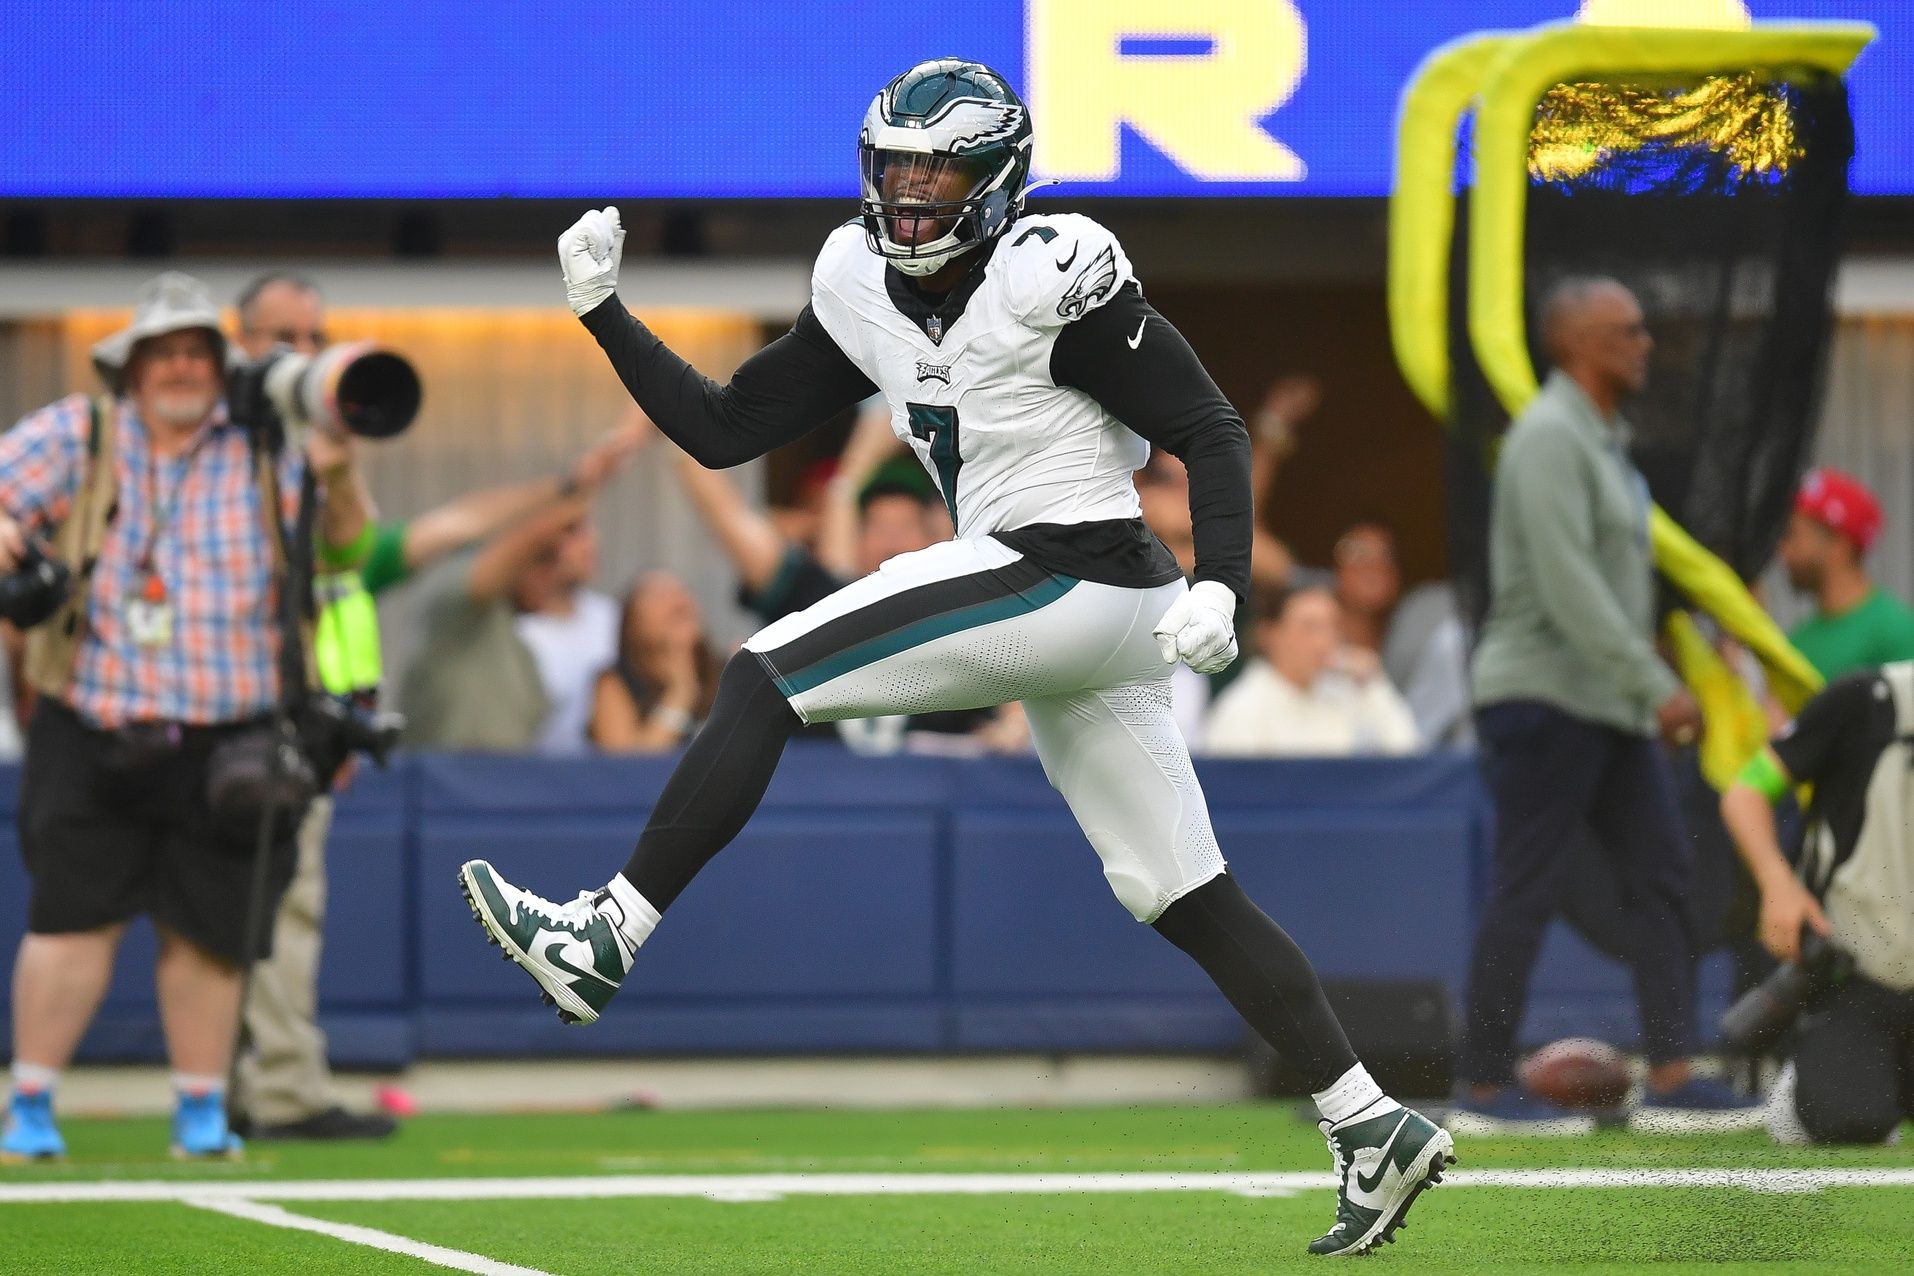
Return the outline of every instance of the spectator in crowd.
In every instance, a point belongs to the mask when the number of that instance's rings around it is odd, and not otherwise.
[[[1761,943],[1777,961],[1798,962],[1810,933],[1848,954],[1855,969],[1808,1005],[1794,1035],[1794,1057],[1773,1089],[1768,1106],[1769,1129],[1780,1142],[1881,1143],[1914,1115],[1914,898],[1914,834],[1909,802],[1914,793],[1914,662],[1896,662],[1837,679],[1803,708],[1795,725],[1749,762],[1721,799],[1721,813],[1759,889]],[[1781,847],[1774,808],[1801,783],[1814,785],[1803,862],[1792,865]]]
[[[570,755],[588,749],[587,728],[598,674],[617,659],[617,603],[585,587],[596,568],[596,540],[589,514],[595,486],[579,488],[445,563],[428,578],[423,639],[405,675],[402,704],[407,716],[407,743],[422,748]]]
[[[1411,753],[1419,744],[1409,710],[1385,678],[1374,654],[1339,644],[1338,603],[1331,591],[1317,586],[1296,589],[1257,592],[1256,659],[1213,703],[1203,741],[1207,753],[1239,756],[1393,754]]]
[[[1394,532],[1378,522],[1361,522],[1348,529],[1337,541],[1332,554],[1335,591],[1342,608],[1344,643],[1380,656],[1386,674],[1408,703],[1422,741],[1431,746],[1467,743],[1472,737],[1467,679],[1467,638],[1448,582],[1425,582],[1404,597]]]
[[[1393,531],[1378,523],[1362,521],[1347,529],[1336,542],[1332,554],[1335,594],[1340,607],[1341,630],[1344,643],[1380,657],[1388,624],[1401,592],[1401,577]]]
[[[1396,606],[1381,650],[1384,671],[1403,696],[1416,722],[1419,735],[1427,747],[1465,745],[1475,740],[1468,682],[1468,641],[1453,586],[1447,581],[1429,581],[1412,588]]]
[[[619,608],[611,597],[588,587],[598,568],[598,536],[587,508],[557,529],[556,535],[538,547],[512,583],[510,592],[518,613],[515,625],[518,638],[532,654],[549,708],[532,749],[545,756],[576,755],[590,748],[588,729],[598,674],[615,663],[618,655]]]
[[[65,1150],[51,1107],[56,1082],[105,995],[118,942],[135,913],[151,913],[161,938],[155,980],[176,1097],[170,1140],[178,1156],[236,1156],[242,1145],[228,1127],[223,1098],[246,964],[264,953],[245,951],[257,814],[212,807],[213,764],[272,747],[258,722],[281,701],[279,586],[286,567],[284,545],[308,467],[322,486],[317,536],[333,549],[357,543],[367,518],[349,439],[321,427],[309,430],[301,447],[275,447],[247,423],[230,420],[223,395],[227,348],[217,307],[200,281],[170,271],[142,289],[131,325],[94,346],[94,362],[114,393],[102,401],[74,394],[28,416],[0,439],[0,572],[13,570],[31,537],[44,538],[74,574],[64,609],[31,631],[26,663],[39,695],[29,728],[20,825],[31,890],[28,925],[14,968],[12,1092],[0,1152],[12,1158],[58,1156]],[[290,829],[270,848],[268,901],[275,908],[294,868]]]
[[[739,572],[739,602],[767,624],[824,600],[850,580],[869,573],[891,557],[926,547],[950,535],[950,522],[940,499],[923,483],[920,469],[908,480],[891,477],[885,466],[902,448],[891,427],[888,410],[866,409],[860,416],[827,491],[815,552],[785,538],[766,514],[753,507],[726,474],[707,469],[681,451],[678,456],[679,481]],[[800,735],[835,738],[860,751],[1015,752],[1028,746],[1019,710],[1004,708],[853,720],[807,728]]]
[[[1882,510],[1873,493],[1855,478],[1835,469],[1810,470],[1798,489],[1791,517],[1777,552],[1794,589],[1814,596],[1815,612],[1791,631],[1790,640],[1826,679],[1914,657],[1914,611],[1872,581],[1864,561],[1883,526]]]
[[[721,666],[706,637],[697,603],[683,583],[667,571],[653,571],[638,577],[623,608],[617,661],[598,676],[589,731],[591,742],[602,751],[622,753],[655,753],[677,748],[709,711]]]
[[[774,504],[767,509],[766,515],[780,536],[791,543],[813,551],[817,545],[832,481],[839,469],[840,461],[837,456],[827,456],[811,462],[799,472],[793,501],[788,504]]]
[[[1252,548],[1252,587],[1281,587],[1293,584],[1294,560],[1287,546],[1270,530],[1267,515],[1273,496],[1272,490],[1281,467],[1295,453],[1300,441],[1299,429],[1321,403],[1321,385],[1313,376],[1287,375],[1274,379],[1249,424],[1252,446],[1252,498],[1256,506],[1254,542]]]
[[[1653,646],[1654,597],[1646,484],[1627,456],[1621,400],[1645,388],[1651,339],[1635,296],[1611,279],[1573,278],[1554,286],[1543,303],[1542,333],[1556,370],[1508,430],[1495,480],[1491,522],[1491,604],[1475,660],[1475,699],[1484,773],[1497,815],[1489,889],[1473,947],[1462,1074],[1464,1089],[1451,1127],[1460,1132],[1576,1133],[1593,1123],[1513,1085],[1515,1040],[1545,928],[1563,906],[1579,833],[1588,828],[1618,869],[1649,1071],[1638,1123],[1655,1131],[1759,1121],[1750,1103],[1689,1067],[1695,1040],[1695,941],[1689,907],[1693,870],[1667,763],[1654,739],[1657,728],[1676,743],[1692,742],[1700,719],[1696,705]]]

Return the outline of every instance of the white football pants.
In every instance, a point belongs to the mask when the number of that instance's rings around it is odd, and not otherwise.
[[[1052,574],[990,537],[945,542],[888,560],[875,572],[810,607],[771,624],[746,642],[804,722],[977,708],[1022,701],[1045,774],[1064,797],[1102,862],[1106,878],[1121,903],[1140,921],[1152,922],[1172,903],[1225,870],[1187,748],[1171,714],[1170,667],[1162,662],[1151,629],[1186,587],[1180,580],[1145,590],[1116,587]]]

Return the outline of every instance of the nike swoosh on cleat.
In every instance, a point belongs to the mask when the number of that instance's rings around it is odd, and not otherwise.
[[[1073,244],[1072,251],[1069,257],[1055,264],[1059,272],[1067,271],[1074,262],[1082,243],[1080,242]]]
[[[1409,1114],[1405,1112],[1387,1141],[1383,1145],[1376,1175],[1372,1180],[1359,1170],[1356,1175],[1357,1188],[1364,1194],[1373,1194],[1381,1184],[1390,1167],[1390,1152],[1409,1118]]]
[[[621,904],[606,891],[597,905],[601,913],[611,924],[611,932],[621,954],[628,966],[635,956],[636,949],[627,940],[624,931],[626,920],[626,914]]]
[[[577,980],[589,980],[595,983],[603,984],[607,982],[593,972],[584,970],[570,963],[563,955],[567,942],[562,940],[554,940],[546,945],[541,958],[548,964],[572,976]]]

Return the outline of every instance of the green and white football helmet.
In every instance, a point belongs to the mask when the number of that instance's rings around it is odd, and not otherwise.
[[[1030,166],[1032,131],[1027,107],[1001,76],[980,63],[946,59],[923,62],[894,79],[877,94],[865,116],[859,140],[862,192],[861,215],[870,248],[907,275],[925,276],[1003,232],[1021,211]]]

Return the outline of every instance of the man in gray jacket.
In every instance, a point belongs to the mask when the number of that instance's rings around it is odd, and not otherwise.
[[[1616,869],[1630,913],[1625,925],[1650,1072],[1634,1124],[1663,1131],[1757,1125],[1757,1109],[1717,1083],[1690,1074],[1695,1027],[1695,956],[1688,902],[1692,869],[1668,768],[1655,736],[1686,744],[1700,724],[1696,704],[1654,650],[1655,585],[1649,540],[1647,486],[1627,456],[1628,430],[1617,409],[1622,398],[1645,388],[1652,341],[1634,295],[1612,279],[1578,278],[1559,283],[1544,303],[1544,338],[1555,369],[1507,434],[1495,482],[1491,529],[1491,605],[1474,662],[1476,720],[1485,777],[1498,814],[1493,868],[1472,958],[1457,1131],[1578,1133],[1593,1123],[1513,1086],[1514,1047],[1534,964],[1548,923],[1561,904],[1578,835],[1591,830]]]

